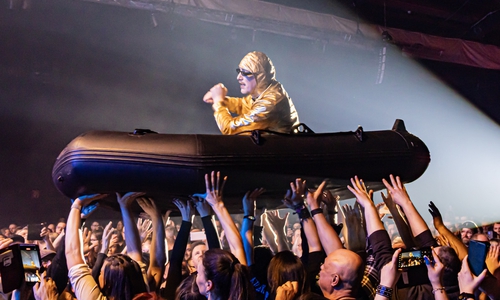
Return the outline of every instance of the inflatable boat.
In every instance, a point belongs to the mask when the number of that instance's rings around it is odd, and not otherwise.
[[[264,186],[266,192],[257,203],[258,207],[275,208],[279,206],[290,182],[299,177],[307,180],[308,187],[313,188],[325,179],[329,180],[327,188],[342,199],[352,198],[352,194],[346,188],[350,178],[357,174],[374,190],[383,189],[381,178],[388,178],[389,174],[399,175],[405,183],[414,181],[424,173],[430,161],[430,152],[421,140],[407,131],[402,120],[396,120],[392,130],[376,131],[364,131],[361,126],[354,132],[314,133],[305,126],[291,134],[275,134],[263,131],[255,131],[245,135],[169,134],[160,134],[147,130],[137,130],[133,132],[92,131],[82,134],[69,143],[57,158],[52,172],[53,182],[60,192],[70,198],[75,198],[83,194],[140,191],[155,199],[163,211],[175,208],[171,201],[174,197],[185,198],[195,193],[204,193],[204,175],[215,169],[228,176],[224,191],[224,200],[231,213],[240,213],[242,198],[246,191]],[[111,196],[101,204],[117,208],[116,200]]]

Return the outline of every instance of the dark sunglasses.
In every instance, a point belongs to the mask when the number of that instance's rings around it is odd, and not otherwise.
[[[250,72],[245,71],[240,69],[241,68],[237,68],[236,70],[237,74],[241,73],[242,75],[246,77],[252,76],[254,75]]]

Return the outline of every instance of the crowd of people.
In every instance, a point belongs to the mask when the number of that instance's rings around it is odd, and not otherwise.
[[[116,195],[122,219],[116,222],[85,221],[97,207],[98,200],[108,195],[88,195],[73,200],[66,219],[54,224],[44,224],[36,241],[28,240],[27,230],[14,224],[2,229],[0,236],[0,251],[16,243],[38,243],[42,263],[39,282],[33,285],[24,284],[14,291],[0,294],[5,299],[228,299],[237,300],[260,299],[497,299],[500,295],[500,274],[499,251],[500,222],[480,227],[471,221],[463,222],[459,229],[447,226],[437,206],[430,201],[429,211],[433,218],[433,229],[429,227],[415,207],[397,176],[382,180],[387,189],[381,204],[375,204],[363,181],[355,176],[348,187],[356,199],[354,206],[340,204],[337,198],[324,188],[325,182],[314,190],[307,188],[305,180],[295,179],[282,200],[287,209],[268,210],[256,208],[256,200],[265,190],[260,188],[247,192],[242,199],[243,215],[230,215],[224,204],[223,191],[225,180],[219,173],[213,172],[205,177],[206,191],[204,195],[191,196],[189,200],[173,199],[182,216],[178,220],[160,212],[153,200],[137,192]],[[482,253],[472,252],[474,242],[485,245],[479,268],[474,268],[473,260]],[[144,212],[138,217],[131,208],[136,201]]]

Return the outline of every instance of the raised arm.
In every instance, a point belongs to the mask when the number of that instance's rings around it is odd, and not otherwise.
[[[447,294],[443,284],[443,280],[442,280],[445,267],[441,261],[437,253],[434,248],[432,250],[434,261],[431,261],[429,257],[424,256],[424,260],[426,264],[428,272],[428,277],[432,286],[434,296],[436,300],[448,300]]]
[[[103,198],[107,195],[95,194],[94,195],[82,196],[76,199],[71,206],[70,212],[68,216],[66,228],[65,248],[66,262],[69,270],[75,265],[82,264],[86,264],[83,256],[81,235],[80,232],[81,212],[83,208],[92,202]]]
[[[166,299],[175,299],[176,288],[181,284],[182,278],[182,263],[187,244],[189,239],[189,235],[192,223],[192,219],[194,215],[194,211],[189,200],[185,202],[178,199],[174,199],[173,203],[178,207],[182,217],[182,223],[177,238],[175,240],[169,267],[166,286],[163,292],[162,297]]]
[[[135,200],[135,199],[144,195],[144,193],[134,192],[128,192],[122,196],[117,193],[117,200],[120,206],[125,233],[125,238],[127,246],[127,252],[128,256],[138,262],[142,262],[142,253],[140,237],[138,229],[136,225],[135,218],[132,211],[130,207]]]
[[[390,183],[384,179],[382,180],[387,189],[391,195],[394,202],[402,208],[406,216],[410,226],[412,232],[414,237],[418,236],[425,231],[429,230],[428,226],[416,209],[413,204],[409,197],[403,184],[398,176],[394,177],[391,173],[390,178]]]
[[[155,202],[150,198],[138,198],[137,202],[144,211],[151,217],[152,223],[152,239],[150,249],[150,258],[149,267],[147,272],[148,282],[151,290],[158,290],[161,282],[165,264],[166,262],[165,239],[165,231],[163,227],[163,221],[161,213],[157,208]]]
[[[407,221],[402,213],[396,204],[393,200],[389,191],[386,196],[382,191],[381,193],[382,199],[389,210],[391,214],[392,218],[405,245],[406,249],[411,249],[415,247],[415,243],[413,235]]]
[[[322,194],[326,181],[323,181],[318,188],[314,193],[308,193],[306,199],[308,205],[311,212],[312,218],[318,233],[321,244],[327,255],[338,249],[344,248],[343,247],[342,243],[337,233],[329,223],[324,214],[319,212],[320,209],[321,211],[319,197]],[[293,193],[300,195],[295,192],[305,191],[298,187],[306,182],[301,183],[299,179],[296,182],[297,188],[291,185]],[[310,253],[315,250],[310,249]],[[309,242],[309,236],[307,236],[308,240]],[[317,211],[319,213],[314,213]]]
[[[439,210],[435,204],[431,201],[429,205],[429,211],[433,218],[433,223],[435,228],[442,237],[448,242],[449,246],[453,248],[456,252],[458,256],[461,260],[467,255],[468,251],[467,247],[463,244],[461,240],[455,235],[444,225],[441,214]]]
[[[351,178],[352,187],[348,185],[348,189],[353,193],[356,198],[356,202],[359,203],[364,210],[365,216],[367,235],[369,236],[376,231],[381,230],[385,230],[384,226],[381,220],[380,220],[378,212],[372,200],[372,190],[368,191],[363,181],[356,176],[355,178]]]
[[[219,220],[224,231],[232,253],[239,260],[241,264],[245,265],[247,264],[242,239],[235,224],[226,208],[222,199],[223,190],[226,178],[224,178],[221,185],[220,172],[215,173],[213,170],[211,175],[205,174],[206,192],[206,199],[219,219]]]
[[[299,217],[303,232],[307,240],[307,246],[309,253],[323,250],[317,228],[312,218],[312,208],[309,207],[311,211],[301,216],[299,212]],[[293,210],[308,210],[304,205],[304,201],[306,189],[306,181],[298,178],[295,181],[290,183],[291,190],[288,191],[283,202],[286,206]],[[308,198],[310,195],[312,201],[318,202],[318,208],[313,212],[322,214],[322,210],[319,206],[319,197],[322,195],[324,184],[323,182],[319,189],[311,193],[308,193]]]
[[[209,249],[222,249],[221,245],[220,238],[215,225],[214,224],[214,218],[210,204],[205,200],[206,195],[203,195],[203,197],[199,196],[194,196],[191,198],[195,205],[196,209],[200,215],[204,228]]]
[[[344,235],[345,241],[345,247],[350,250],[359,254],[364,254],[366,249],[366,235],[363,226],[361,218],[361,210],[360,206],[357,202],[354,206],[354,208],[347,204],[343,205],[340,209],[345,221],[346,225],[342,230]]]
[[[247,262],[249,266],[253,265],[254,261],[253,251],[254,245],[253,229],[255,221],[255,205],[257,197],[262,194],[265,190],[263,188],[259,188],[252,191],[248,191],[245,195],[242,200],[243,212],[244,216],[240,232],[242,238],[246,256]]]

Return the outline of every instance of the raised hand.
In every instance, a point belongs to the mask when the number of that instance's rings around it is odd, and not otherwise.
[[[343,227],[344,237],[346,237],[346,248],[350,250],[355,252],[364,250],[366,245],[366,236],[363,229],[362,224],[362,220],[360,211],[356,207],[354,208],[347,204],[346,204],[339,208],[345,220],[346,226]]]
[[[328,211],[335,211],[335,209],[337,205],[337,203],[340,197],[338,196],[339,195],[335,196],[328,190],[324,190],[322,194],[320,199],[327,207]]]
[[[458,274],[458,278],[460,290],[460,292],[465,293],[469,293],[473,294],[487,274],[487,269],[483,270],[483,271],[479,276],[475,276],[471,271],[468,262],[468,254],[463,260],[461,269]]]
[[[101,199],[106,197],[108,195],[106,194],[92,194],[90,195],[83,195],[74,200],[74,203],[78,203],[81,207],[85,207],[92,203],[93,202]]]
[[[394,253],[391,261],[382,267],[380,273],[380,285],[388,287],[393,288],[398,279],[399,278],[400,272],[397,267],[397,262],[399,253],[401,253],[402,249],[397,249]]]
[[[296,178],[295,183],[290,181],[290,185],[291,189],[286,191],[287,192],[284,197],[283,203],[288,207],[292,208],[293,210],[293,207],[298,205],[304,203],[306,188],[306,181],[301,179],[302,178]]]
[[[191,205],[191,202],[189,201],[183,201],[177,198],[173,200],[173,202],[178,208],[181,213],[182,219],[183,221],[192,222],[192,218],[194,215],[194,211]]]
[[[190,197],[196,209],[202,218],[204,217],[212,214],[211,206],[210,205],[203,196],[207,196],[206,195],[202,195],[196,194]]]
[[[83,247],[84,253],[85,253],[89,252],[90,248],[91,232],[88,228],[85,227],[83,230],[82,236],[83,240]]]
[[[351,181],[352,187],[348,185],[348,189],[355,195],[356,199],[357,202],[364,208],[373,204],[372,198],[373,192],[372,190],[368,191],[363,181],[359,179],[356,175],[355,178],[351,178]]]
[[[223,190],[227,177],[223,178],[222,185],[220,178],[220,172],[212,171],[210,177],[207,173],[205,176],[206,192],[206,201],[213,207],[220,204],[223,204],[222,198]]]
[[[144,212],[148,214],[151,218],[158,217],[161,215],[157,208],[155,201],[151,198],[139,197],[141,198],[137,198],[137,202]]]
[[[143,192],[129,192],[121,196],[119,193],[116,193],[117,201],[119,203],[120,207],[127,208],[131,207],[130,206],[136,199],[137,198],[142,196],[146,194]]]
[[[267,220],[270,225],[274,228],[277,233],[285,234],[286,236],[286,226],[288,219],[289,213],[286,213],[284,217],[280,218],[278,210],[274,210],[272,211],[267,211]]]
[[[441,213],[440,212],[436,205],[431,201],[430,200],[429,207],[429,211],[433,218],[433,221],[435,228],[439,228],[440,226],[444,226],[444,225]]]
[[[390,209],[395,209],[396,211],[397,207],[396,204],[393,200],[391,195],[387,189],[387,194],[385,194],[382,192],[381,191],[381,196],[383,200],[383,202],[387,207],[391,212],[392,210]]]
[[[296,281],[287,281],[287,282],[277,288],[276,293],[276,300],[291,300],[295,299],[295,296],[298,292],[298,282]]]
[[[110,221],[105,227],[103,231],[102,240],[102,244],[101,251],[99,252],[106,254],[108,253],[108,251],[111,240],[112,235],[114,230],[112,226],[112,222]]]
[[[499,260],[500,246],[495,245],[491,245],[489,249],[489,251],[486,258],[486,264],[488,271],[496,277],[500,275],[495,273],[500,271],[500,264]]]
[[[401,181],[399,176],[394,177],[391,173],[390,178],[391,183],[389,183],[386,179],[382,179],[382,181],[391,195],[392,198],[396,204],[403,207],[411,203],[411,201],[407,193],[403,183]]]
[[[265,192],[265,188],[257,188],[252,191],[247,191],[242,200],[242,203],[244,215],[250,215],[254,216],[255,214],[256,200],[261,194]]]
[[[311,189],[307,195],[306,200],[310,210],[314,210],[315,209],[320,208],[320,201],[323,194],[323,190],[326,184],[326,181],[323,181],[313,193]]]
[[[437,253],[434,248],[432,249],[433,257],[434,261],[431,261],[428,256],[424,256],[424,260],[426,264],[428,272],[428,277],[433,287],[434,288],[438,287],[442,287],[442,278],[444,271],[445,267],[441,261]]]
[[[152,227],[152,223],[153,223],[151,219],[148,219],[138,218],[137,222],[137,226],[141,242],[141,243],[151,234],[153,230]]]
[[[169,225],[170,221],[170,215],[172,211],[171,210],[167,210],[163,216],[162,215],[163,222],[165,225]]]
[[[42,272],[41,278],[40,282],[37,282],[33,287],[33,294],[35,299],[38,300],[57,300],[59,296],[55,282],[50,278],[46,276],[46,272]]]

